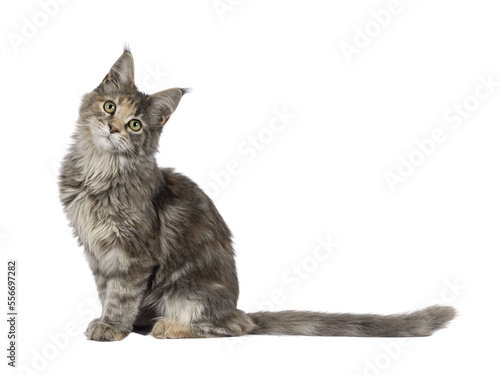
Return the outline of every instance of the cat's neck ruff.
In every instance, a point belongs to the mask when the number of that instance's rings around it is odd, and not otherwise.
[[[110,189],[118,185],[139,185],[144,186],[143,182],[150,179],[159,170],[154,156],[144,156],[126,155],[107,151],[99,149],[89,137],[82,136],[74,145],[74,156],[77,168],[80,173],[80,178],[84,181],[87,188],[96,192]]]

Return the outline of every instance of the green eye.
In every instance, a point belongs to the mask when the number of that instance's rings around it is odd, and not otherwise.
[[[140,121],[134,119],[129,121],[128,125],[131,130],[136,132],[140,130],[142,127],[142,125]]]
[[[116,109],[116,105],[112,102],[110,101],[108,101],[104,103],[104,108],[105,112],[110,113],[108,114],[112,114],[114,113]]]

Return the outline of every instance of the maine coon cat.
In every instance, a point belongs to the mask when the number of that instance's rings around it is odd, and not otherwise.
[[[94,276],[102,306],[102,316],[89,323],[86,333],[88,339],[102,341],[121,340],[134,330],[149,331],[155,338],[192,338],[234,336],[249,334],[335,336],[427,336],[446,325],[455,315],[455,309],[447,306],[434,306],[411,313],[382,316],[369,314],[336,314],[294,311],[245,313],[237,308],[238,283],[230,231],[209,197],[191,180],[171,169],[157,167],[155,156],[163,127],[177,107],[186,90],[175,88],[148,95],[138,91],[134,83],[134,66],[132,54],[126,49],[97,88],[83,97],[73,143],[64,159],[60,174],[60,196],[65,212],[84,251]]]

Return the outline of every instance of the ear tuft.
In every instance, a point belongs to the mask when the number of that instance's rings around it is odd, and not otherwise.
[[[128,43],[125,42],[123,46],[123,50],[124,54],[126,52],[131,53],[131,49]]]
[[[179,88],[180,91],[181,89],[182,95],[183,95],[187,93],[190,93],[194,90],[191,88]]]

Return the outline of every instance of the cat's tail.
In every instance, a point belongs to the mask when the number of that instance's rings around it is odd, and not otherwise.
[[[420,310],[408,313],[389,315],[361,314],[349,314],[345,313],[339,314],[298,311],[260,312],[246,314],[251,318],[256,326],[247,334],[268,335],[293,335],[316,336],[345,336],[368,337],[407,337],[428,336],[447,325],[456,316],[456,311],[453,307],[436,305]]]

